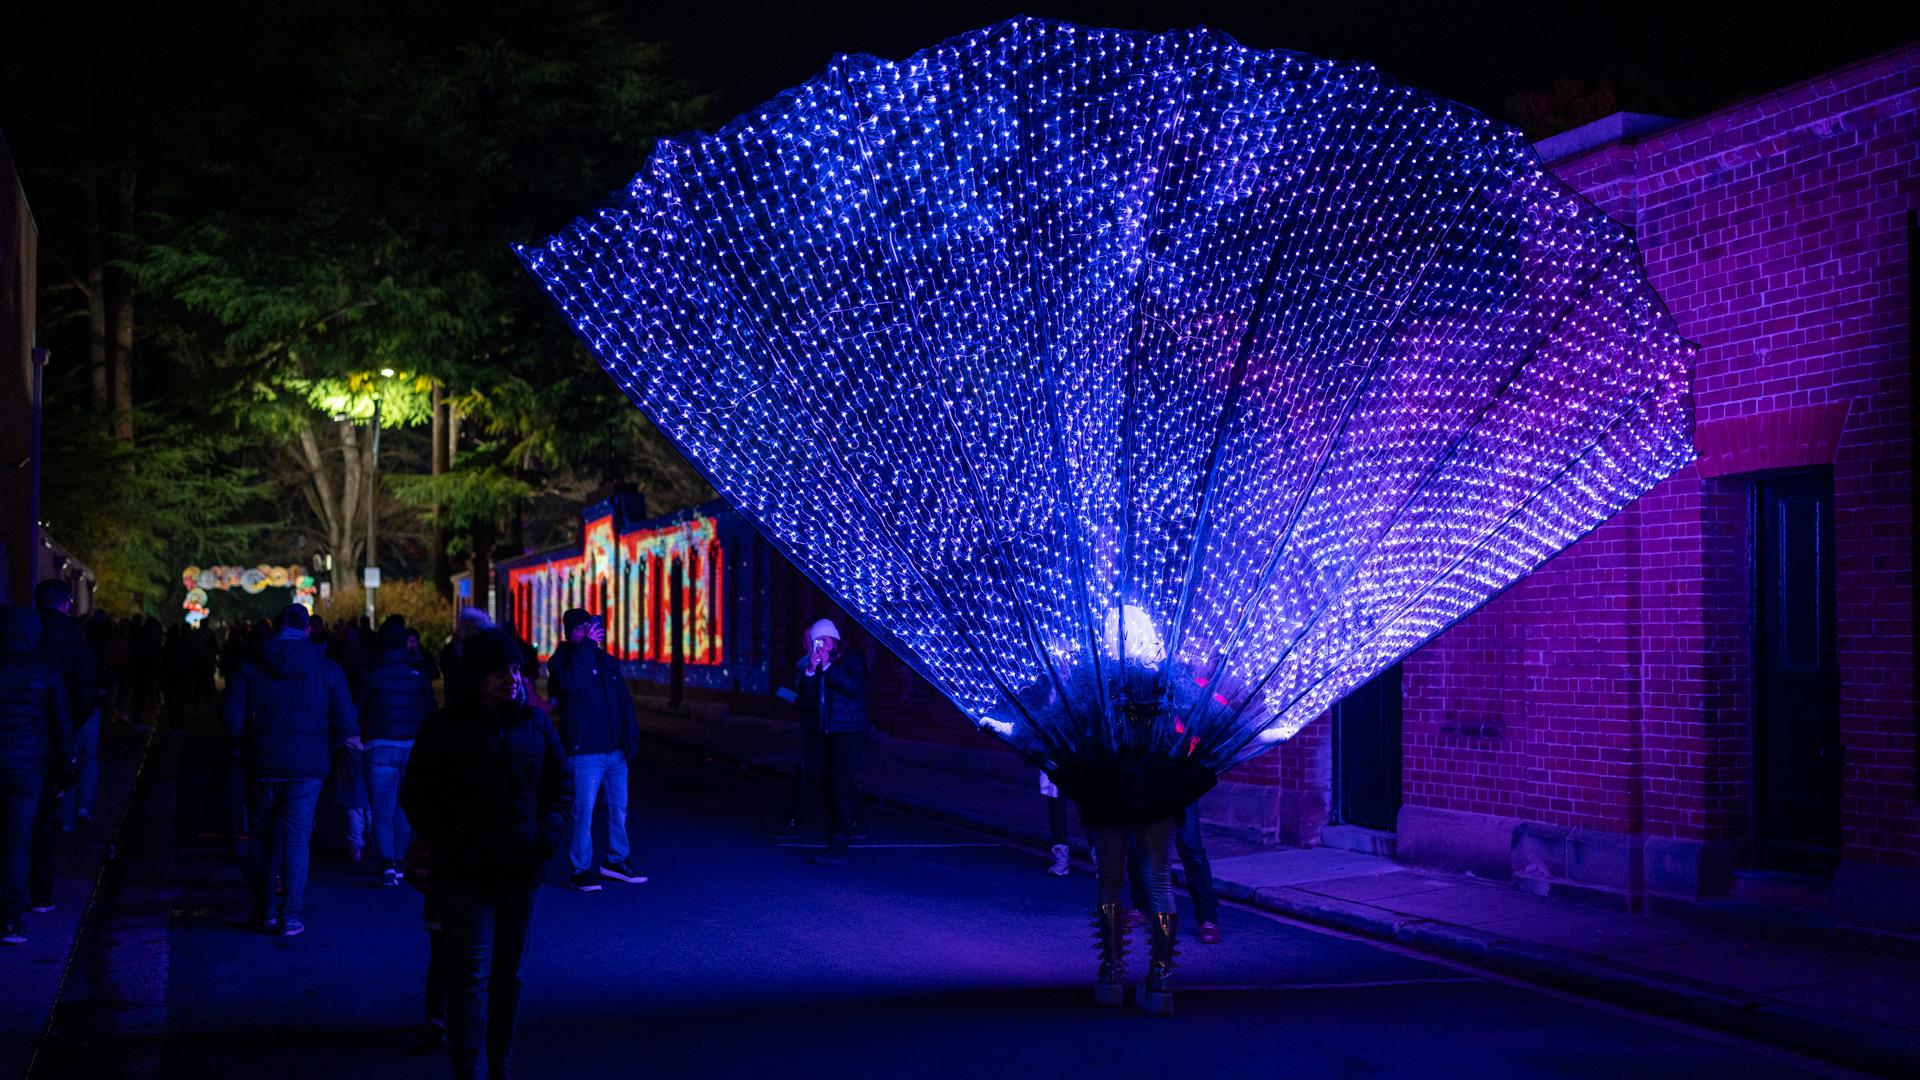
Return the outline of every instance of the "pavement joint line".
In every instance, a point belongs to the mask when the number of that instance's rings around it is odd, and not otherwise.
[[[850,849],[943,849],[966,848],[1005,848],[1005,844],[993,842],[951,842],[949,843],[853,843],[849,845]],[[779,842],[775,846],[783,848],[825,848],[823,843],[795,842]]]
[[[1217,985],[1188,982],[1181,985],[1180,989],[1189,992],[1237,992],[1242,993],[1288,991],[1310,991],[1385,988],[1426,985],[1475,984],[1487,981],[1481,978],[1463,975],[1457,976],[1419,977],[1387,980],[1356,980],[1352,981]]]

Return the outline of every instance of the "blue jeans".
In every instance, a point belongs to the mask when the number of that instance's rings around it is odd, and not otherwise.
[[[69,832],[77,828],[79,811],[85,809],[90,818],[94,808],[100,773],[98,750],[101,722],[99,710],[95,710],[89,718],[75,733],[76,779],[74,787],[61,802],[62,827]]]
[[[382,858],[396,863],[402,859],[410,838],[410,827],[397,801],[412,747],[410,743],[401,746],[369,745],[364,752],[365,767],[375,843]]]
[[[1195,922],[1218,922],[1219,903],[1211,872],[1210,860],[1203,843],[1197,802],[1188,806],[1174,837],[1174,845],[1179,854],[1193,901]],[[1131,903],[1136,910],[1148,910],[1148,896],[1138,849],[1130,848],[1128,857]]]
[[[1146,910],[1161,913],[1175,912],[1171,881],[1170,844],[1177,823],[1170,818],[1137,828],[1118,826],[1089,826],[1098,880],[1098,899],[1101,904],[1123,902],[1126,889],[1127,867],[1130,849],[1138,851],[1142,865],[1138,879],[1143,882],[1146,892]]]
[[[522,985],[521,968],[538,887],[485,889],[443,886],[434,888],[433,899],[440,918],[451,979],[448,997],[447,1031],[454,1076],[461,1078],[506,1074],[511,1066],[512,1041]]]
[[[624,756],[618,751],[604,753],[575,755],[570,759],[574,782],[573,834],[569,855],[573,871],[579,873],[590,870],[593,858],[592,822],[598,793],[604,782],[608,812],[608,862],[626,861],[630,853],[626,822],[628,805],[628,767]]]
[[[250,779],[247,783],[248,814],[252,845],[253,914],[256,918],[278,913],[284,920],[298,919],[309,869],[312,828],[323,780],[315,779]],[[285,893],[275,904],[274,877],[279,876]]]
[[[0,919],[11,922],[20,919],[28,905],[29,847],[45,778],[37,772],[0,772]]]

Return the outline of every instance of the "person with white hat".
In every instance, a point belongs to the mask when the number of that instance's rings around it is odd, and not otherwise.
[[[807,634],[808,653],[796,663],[798,704],[803,711],[806,736],[803,742],[806,772],[819,784],[832,812],[828,848],[811,861],[831,865],[845,863],[857,816],[853,782],[859,755],[871,726],[866,712],[865,689],[868,667],[864,655],[844,649],[841,632],[831,620],[823,618],[812,624]]]

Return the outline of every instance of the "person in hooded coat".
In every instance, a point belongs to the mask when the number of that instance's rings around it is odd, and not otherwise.
[[[427,891],[451,970],[446,1021],[449,1050],[456,1077],[505,1076],[510,1072],[514,1027],[522,985],[520,970],[543,870],[566,836],[573,799],[572,772],[558,733],[542,710],[531,707],[519,644],[503,630],[485,630],[468,636],[462,644],[460,673],[468,689],[421,727],[402,785],[400,803],[428,854]]]
[[[39,655],[40,623],[35,611],[18,607],[0,608],[0,943],[23,944],[26,940],[22,919],[28,900],[29,846],[44,789],[63,790],[68,782],[71,769],[71,715],[64,678]]]
[[[223,707],[226,725],[240,748],[252,841],[251,880],[253,891],[252,921],[262,929],[290,937],[305,931],[300,917],[309,864],[312,827],[317,803],[335,751],[343,746],[359,749],[357,717],[344,674],[308,636],[308,610],[295,603],[282,611],[276,634],[261,644],[257,656],[244,663]],[[276,898],[274,878],[281,879],[282,893]]]

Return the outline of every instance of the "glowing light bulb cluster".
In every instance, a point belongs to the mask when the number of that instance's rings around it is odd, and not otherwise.
[[[621,197],[521,256],[621,388],[774,544],[976,722],[1044,764],[1099,748],[1146,747],[1223,769],[1288,737],[1327,707],[1583,535],[1691,459],[1690,349],[1645,281],[1623,230],[1546,174],[1519,134],[1361,67],[1248,48],[1207,30],[1149,36],[1023,18],[961,36],[898,63],[854,55],[713,134],[663,142]]]

